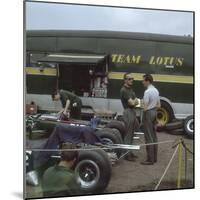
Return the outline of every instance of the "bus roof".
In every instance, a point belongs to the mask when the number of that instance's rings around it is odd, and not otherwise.
[[[189,36],[179,36],[175,35],[157,34],[150,33],[132,32],[112,31],[104,31],[84,30],[28,30],[27,33],[27,37],[80,37],[85,38],[83,37],[98,38],[107,38],[126,39],[144,40],[151,41],[169,42],[176,43],[181,43],[192,44],[193,42],[193,37]]]

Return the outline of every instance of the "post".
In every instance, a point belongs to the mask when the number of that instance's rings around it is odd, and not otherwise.
[[[182,171],[182,143],[181,138],[178,145],[178,164],[177,179],[177,188],[180,188],[181,187],[181,183]]]

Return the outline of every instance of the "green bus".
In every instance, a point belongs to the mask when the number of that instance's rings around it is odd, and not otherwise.
[[[119,97],[119,91],[123,83],[123,76],[127,71],[132,73],[135,81],[133,86],[138,98],[142,98],[144,91],[142,83],[142,78],[145,73],[151,73],[155,81],[154,83],[160,92],[161,100],[161,108],[159,109],[157,118],[160,124],[164,124],[168,123],[174,118],[183,118],[193,114],[193,100],[194,92],[193,75],[194,71],[193,60],[193,37],[189,36],[177,36],[156,34],[127,32],[105,31],[61,30],[34,30],[26,32],[26,65],[25,69],[26,75],[26,102],[29,103],[35,101],[41,111],[55,111],[59,110],[61,106],[59,102],[53,102],[51,99],[52,92],[56,89],[64,89],[73,91],[82,98],[83,105],[90,106],[95,110],[99,111],[116,112],[121,115],[123,110]]]

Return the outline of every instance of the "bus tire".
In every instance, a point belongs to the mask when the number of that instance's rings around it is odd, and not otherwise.
[[[110,128],[114,128],[118,130],[119,130],[120,133],[122,138],[124,138],[124,137],[126,134],[126,129],[124,123],[125,122],[114,120],[110,121],[108,124],[107,123],[105,127]]]
[[[97,194],[103,192],[106,188],[110,180],[111,176],[112,169],[111,168],[111,163],[105,151],[98,149],[100,150],[80,151],[78,161],[75,167],[75,174],[77,178],[77,182],[81,184],[81,192],[84,194]],[[86,175],[87,172],[87,177]]]
[[[193,139],[194,135],[194,119],[193,115],[186,117],[186,119],[184,121],[184,130],[185,134],[189,137],[187,138]]]
[[[174,114],[172,109],[170,105],[166,102],[161,100],[161,106],[157,111],[157,122],[160,126],[164,126],[168,123],[172,121],[174,117]]]

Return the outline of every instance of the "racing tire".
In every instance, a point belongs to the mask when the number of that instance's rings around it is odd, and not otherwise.
[[[26,173],[33,170],[33,157],[31,153],[27,152],[26,152],[25,156],[26,164]]]
[[[103,192],[106,188],[109,183],[111,176],[112,171],[111,167],[111,163],[105,151],[104,151],[100,149],[98,150],[88,150],[80,151],[78,161],[75,167],[75,172],[76,178],[78,183],[80,183],[81,191],[82,194],[97,194]]]
[[[177,122],[172,122],[167,124],[163,127],[164,129],[170,131],[170,130],[174,130],[183,128],[183,121],[175,121]]]
[[[124,122],[115,120],[110,121],[108,124],[107,123],[105,127],[110,128],[114,128],[118,130],[119,130],[120,133],[122,138],[124,138],[124,137],[126,134],[126,128]]]
[[[118,129],[112,128],[113,129],[109,128],[105,128],[101,129],[104,130],[108,131],[112,134],[113,134],[118,137],[118,139],[119,143],[117,144],[123,144],[124,143],[120,133]]]
[[[181,129],[170,130],[168,133],[172,135],[183,135],[184,133],[184,132],[183,128],[179,128]]]
[[[168,123],[172,121],[174,117],[174,115],[173,111],[171,107],[167,102],[163,101],[161,101],[161,106],[157,111],[157,123],[162,126],[164,126]]]
[[[122,143],[122,139],[117,136],[112,129],[108,130],[109,129],[101,129],[103,130],[99,130],[94,133],[101,139],[102,143],[110,145],[115,144],[120,144]],[[116,149],[114,150],[105,150],[108,152],[112,152],[116,153],[117,157],[119,158],[121,154],[121,149]]]
[[[194,116],[192,115],[187,117],[186,118],[184,121],[184,132],[187,136],[188,138],[193,139],[194,137]]]

